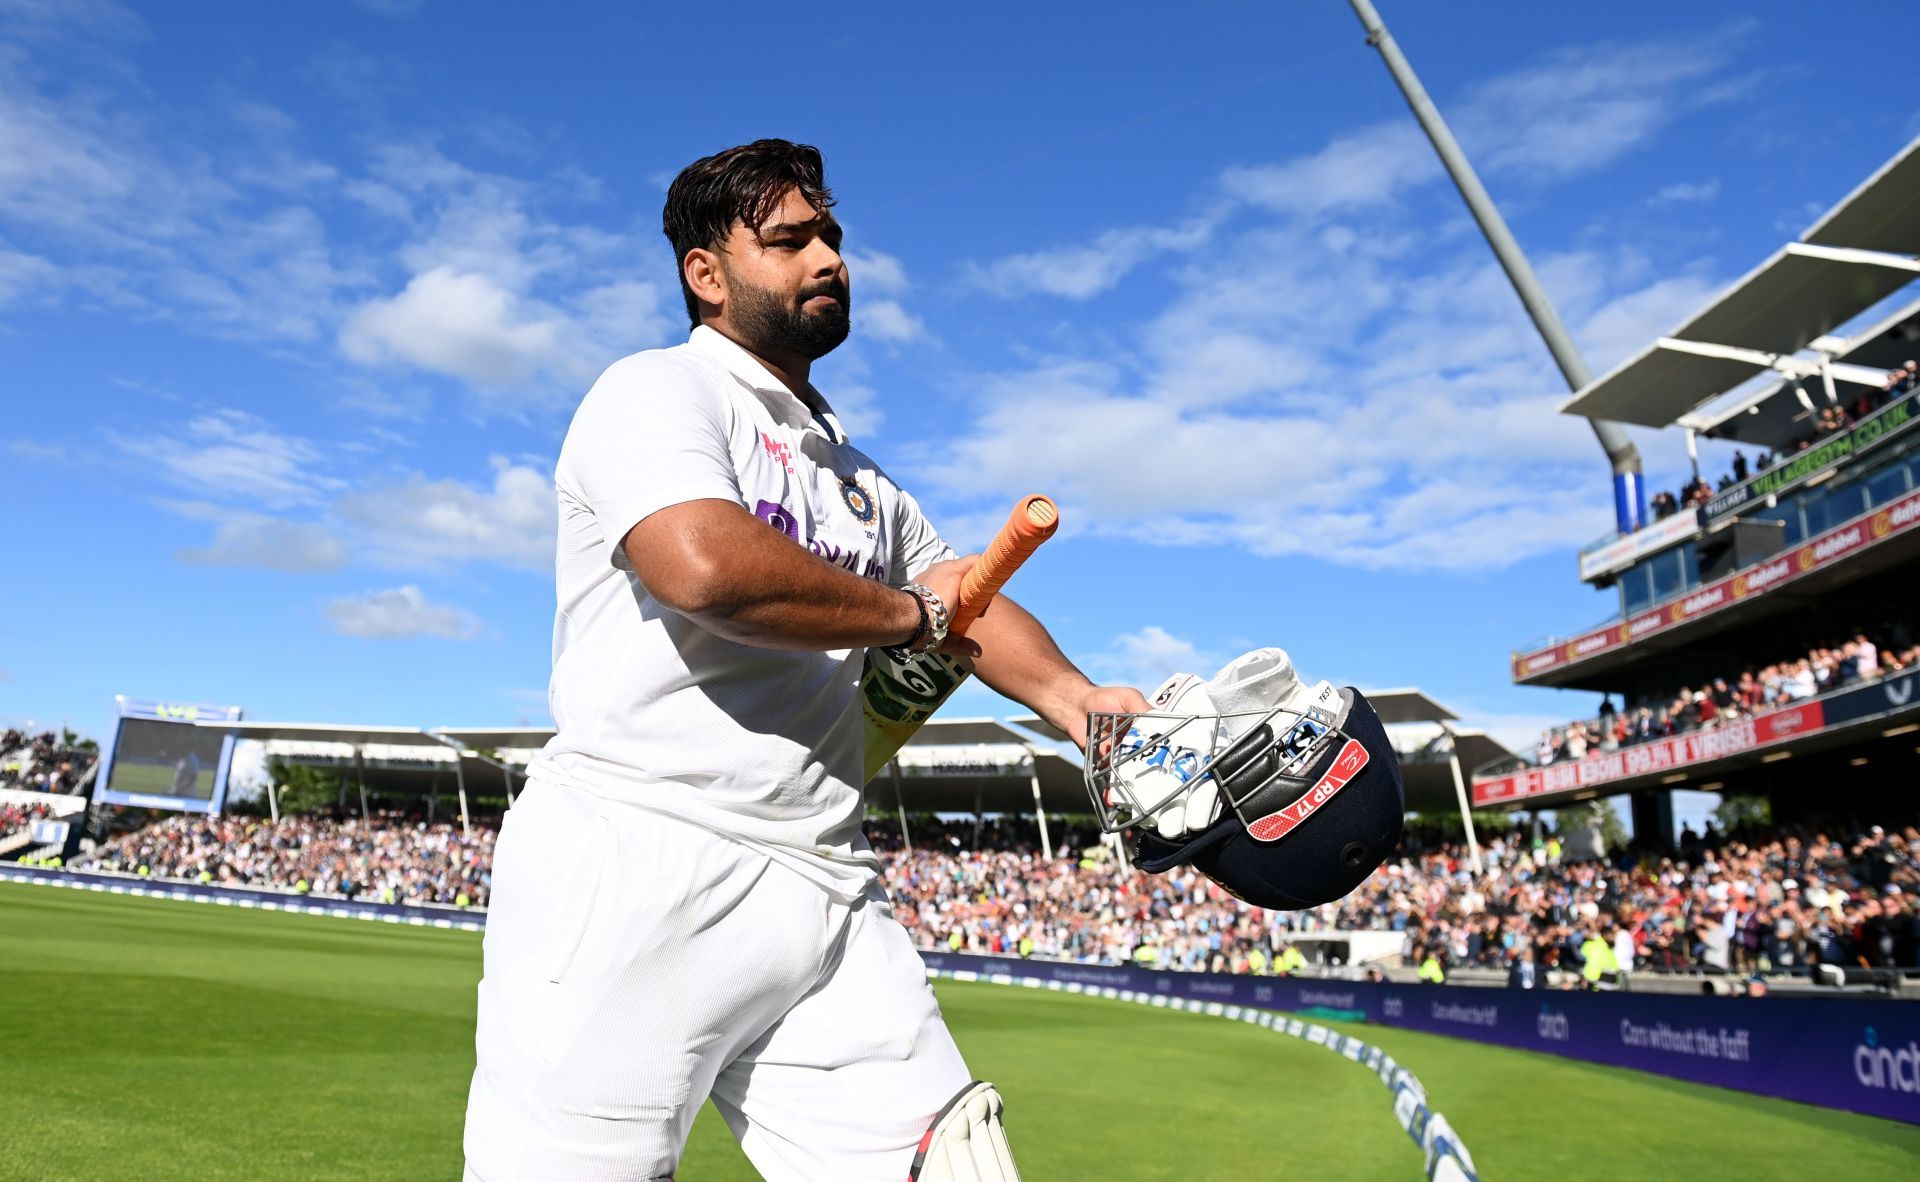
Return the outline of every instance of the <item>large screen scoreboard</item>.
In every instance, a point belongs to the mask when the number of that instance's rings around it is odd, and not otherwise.
[[[104,759],[93,796],[95,802],[205,813],[220,813],[225,799],[234,738],[230,732],[199,724],[239,721],[243,714],[239,707],[171,703],[120,697],[116,699],[120,717],[113,742]]]

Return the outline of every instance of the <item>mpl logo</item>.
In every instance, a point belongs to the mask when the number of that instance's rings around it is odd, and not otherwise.
[[[1536,1019],[1536,1030],[1539,1037],[1545,1040],[1563,1042],[1570,1041],[1570,1021],[1564,1012],[1554,1010],[1543,1004]]]
[[[1862,1086],[1879,1090],[1890,1090],[1908,1093],[1920,1093],[1920,1045],[1911,1040],[1905,1047],[1881,1045],[1875,1028],[1867,1027],[1862,1042],[1854,1047],[1853,1060],[1856,1077]]]

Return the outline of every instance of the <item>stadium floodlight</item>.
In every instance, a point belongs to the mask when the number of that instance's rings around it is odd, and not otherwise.
[[[1483,232],[1572,392],[1578,392],[1591,382],[1590,371],[1540,283],[1518,243],[1402,51],[1370,0],[1349,0],[1367,35],[1367,42],[1377,50]],[[1606,419],[1588,419],[1613,468],[1617,527],[1622,534],[1632,533],[1648,521],[1640,454],[1621,425]]]

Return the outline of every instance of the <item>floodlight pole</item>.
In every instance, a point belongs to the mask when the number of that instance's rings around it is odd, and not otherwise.
[[[1031,785],[1044,860],[1050,863],[1053,857],[1053,851],[1045,813],[1040,779],[1038,770],[1039,764],[1038,752],[1030,745],[1027,750],[1031,768]]]
[[[361,746],[356,745],[354,749],[355,757],[357,785],[363,821],[370,823],[370,813],[366,789],[364,751]]]
[[[903,849],[907,852],[911,852],[912,848],[902,787],[902,775],[897,758],[889,763],[890,777],[895,790],[897,807],[903,842]]]
[[[1449,741],[1449,757],[1458,806],[1470,854],[1471,866],[1476,877],[1484,873],[1482,859],[1473,821],[1458,752],[1458,736],[1444,720],[1439,724]]]
[[[1370,0],[1349,0],[1367,33],[1367,42],[1377,50],[1475,218],[1571,390],[1578,391],[1591,383],[1590,372],[1509,228],[1414,71]],[[1622,534],[1633,532],[1646,522],[1645,493],[1640,455],[1620,424],[1600,419],[1588,419],[1612,465],[1617,526]]]

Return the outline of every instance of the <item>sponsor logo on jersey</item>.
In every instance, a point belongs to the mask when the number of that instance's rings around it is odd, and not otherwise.
[[[761,437],[765,451],[790,474],[795,473],[790,446],[785,443],[777,440],[765,432],[761,432]]]
[[[1356,740],[1350,738],[1326,772],[1316,784],[1294,802],[1252,823],[1248,831],[1257,840],[1274,841],[1284,836],[1308,819],[1364,769],[1370,760],[1366,748]]]

